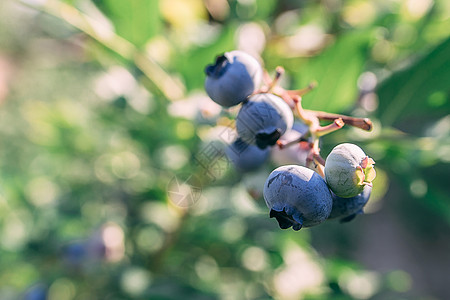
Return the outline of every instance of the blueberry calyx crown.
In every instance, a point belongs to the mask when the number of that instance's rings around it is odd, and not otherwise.
[[[249,145],[245,142],[239,137],[233,142],[233,144],[236,150],[240,153],[242,153]]]
[[[376,173],[374,168],[373,166],[375,163],[375,161],[371,158],[367,156],[362,160],[362,161],[360,165],[362,169],[363,173],[362,179],[364,184],[367,184],[371,186],[372,182],[375,178],[376,177]]]
[[[270,210],[269,218],[276,218],[281,229],[287,229],[291,227],[292,225],[293,230],[297,231],[301,229],[303,224],[299,222],[294,219],[291,215],[287,214],[286,209],[284,207],[282,211],[277,211],[273,209]]]
[[[228,58],[224,55],[223,55],[216,57],[216,61],[215,64],[211,64],[206,66],[205,71],[206,75],[211,77],[218,78],[222,76],[225,72],[228,66],[229,66],[229,62]]]
[[[256,134],[255,138],[256,140],[256,145],[261,149],[265,149],[266,147],[275,145],[278,140],[281,136],[280,130],[277,129],[271,133],[267,134],[268,133],[260,133]]]

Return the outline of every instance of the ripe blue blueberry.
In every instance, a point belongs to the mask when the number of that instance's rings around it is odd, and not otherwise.
[[[88,255],[88,251],[86,246],[84,242],[75,242],[64,247],[63,252],[63,258],[66,263],[75,266],[80,266],[84,260],[85,260]]]
[[[376,175],[373,165],[375,162],[365,154],[361,148],[356,145],[349,143],[343,143],[335,147],[327,157],[324,170],[326,182],[330,188],[338,197],[349,198],[356,196],[361,193],[366,185],[370,185]]]
[[[247,172],[255,170],[262,166],[268,158],[270,153],[270,148],[261,149],[254,145],[250,145],[238,138],[230,145],[226,148],[225,152],[228,158],[233,164],[238,171]]]
[[[207,75],[205,82],[205,89],[209,97],[215,102],[224,107],[230,107],[238,104],[242,102],[258,88],[262,80],[262,68],[257,60],[250,55],[242,51],[234,50],[236,51],[227,52],[222,55],[217,57],[215,64],[206,66],[205,72]]]
[[[292,226],[295,231],[299,230],[303,227],[309,227],[317,225],[327,219],[330,214],[332,207],[332,196],[324,180],[314,171],[305,167],[296,165],[288,165],[279,167],[270,174],[265,183],[263,192],[265,201],[270,210],[270,218],[275,217],[279,224],[280,228],[286,229]]]
[[[274,145],[279,138],[288,130],[292,128],[294,118],[292,111],[288,105],[279,97],[273,94],[267,93],[262,93],[260,94],[256,94],[248,98],[241,108],[237,116],[236,123],[236,128],[241,139],[247,143],[256,145],[262,149]]]
[[[362,193],[361,193],[356,196],[349,198],[345,198],[339,197],[332,193],[333,204],[331,213],[328,219],[341,218],[341,222],[347,222],[352,220],[358,214],[363,214],[363,207],[365,206],[369,199],[373,188],[369,186],[365,186]]]
[[[27,289],[25,293],[21,299],[28,300],[44,300],[48,299],[48,287],[42,283],[38,283],[38,284],[32,286]]]

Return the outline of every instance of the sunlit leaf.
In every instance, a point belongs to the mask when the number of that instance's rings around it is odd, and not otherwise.
[[[346,35],[339,37],[336,42],[322,53],[316,57],[310,58],[297,72],[298,79],[296,88],[307,86],[308,83],[314,80],[318,82],[318,87],[312,92],[304,97],[303,103],[306,108],[320,110],[325,110],[329,112],[340,112],[350,107],[356,101],[357,95],[357,80],[363,69],[366,57],[366,49],[369,38],[368,32],[353,32]]]
[[[142,46],[161,29],[161,19],[159,13],[159,9],[158,0],[154,0],[150,1],[146,0],[131,0],[127,1],[105,0],[103,6],[104,10],[109,18],[113,23],[116,29],[117,34],[128,40],[137,46]]]
[[[378,114],[384,126],[392,125],[406,117],[417,116],[422,116],[426,113],[432,113],[438,117],[449,113],[450,109],[449,92],[450,94],[450,39],[448,39],[439,45],[420,60],[403,71],[395,73],[383,82],[378,89],[379,105]]]

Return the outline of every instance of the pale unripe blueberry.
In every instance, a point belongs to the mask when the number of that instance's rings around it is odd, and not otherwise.
[[[339,197],[348,198],[356,196],[361,193],[366,185],[370,185],[376,174],[373,167],[374,161],[366,155],[362,149],[356,145],[349,143],[344,143],[335,147],[327,157],[324,170],[326,182],[332,191]]]
[[[372,190],[371,186],[366,185],[361,193],[356,196],[349,198],[344,198],[336,196],[332,191],[333,204],[331,213],[328,219],[341,218],[341,222],[346,222],[351,220],[358,214],[363,214],[363,208],[369,200]]]
[[[207,76],[205,82],[205,89],[209,97],[215,102],[225,107],[230,107],[238,104],[242,102],[258,88],[262,80],[262,68],[257,60],[250,55],[242,51],[234,50],[236,51],[227,52],[217,58],[215,64],[207,66],[205,70]]]
[[[286,229],[292,226],[294,230],[298,230],[304,227],[309,227],[320,224],[329,217],[332,207],[332,199],[331,194],[324,180],[314,171],[305,167],[294,165],[280,166],[272,172],[267,179],[264,186],[264,197],[266,204],[270,209],[270,217],[275,217],[279,224],[280,228]]]
[[[249,145],[239,138],[226,148],[225,152],[228,158],[233,164],[236,169],[243,172],[247,172],[255,170],[262,166],[268,158],[270,153],[270,148],[261,149],[254,145]]]
[[[262,93],[260,94],[256,94],[248,98],[239,111],[236,121],[236,128],[241,139],[247,143],[256,145],[262,149],[274,145],[279,138],[288,130],[293,126],[293,113],[289,106],[279,97],[273,94],[267,93]]]

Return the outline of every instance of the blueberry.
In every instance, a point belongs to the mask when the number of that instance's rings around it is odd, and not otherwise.
[[[47,298],[47,286],[43,284],[39,283],[39,284],[34,285],[29,288],[28,288],[23,297],[24,300],[46,300]]]
[[[206,66],[205,72],[207,75],[205,82],[205,89],[209,97],[215,102],[224,107],[230,107],[238,104],[242,102],[258,88],[262,80],[262,68],[257,60],[250,55],[242,51],[234,50],[236,51],[227,52],[217,58],[215,64]]]
[[[344,198],[337,196],[333,193],[332,193],[333,204],[331,213],[328,219],[341,218],[341,222],[347,222],[351,220],[358,214],[363,214],[363,207],[365,206],[369,199],[373,188],[369,186],[365,186],[362,193],[361,193],[356,196],[349,198]]]
[[[361,193],[366,185],[370,185],[376,174],[373,167],[374,161],[366,155],[362,149],[356,145],[349,143],[344,143],[335,147],[328,156],[326,160],[324,172],[326,181],[331,190],[339,197],[348,198],[354,197]]]
[[[247,143],[256,145],[262,149],[274,145],[281,136],[288,130],[292,128],[293,122],[293,113],[289,106],[278,96],[268,93],[262,93],[251,96],[242,106],[237,116],[236,123],[236,128],[240,137]]]
[[[80,241],[77,241],[66,246],[63,250],[63,257],[66,262],[71,265],[81,265],[88,255],[85,243]]]
[[[303,227],[309,227],[317,225],[327,219],[330,214],[332,207],[332,196],[324,180],[314,171],[305,167],[296,165],[289,165],[279,167],[272,172],[267,179],[264,186],[264,198],[267,205],[270,209],[270,218],[275,217],[279,224],[280,228],[286,229],[292,226],[294,230],[299,230]]]
[[[232,162],[236,169],[243,172],[247,172],[255,170],[265,163],[269,156],[270,152],[270,148],[261,149],[254,145],[250,145],[238,138],[230,145],[226,148],[225,152],[230,161]]]

